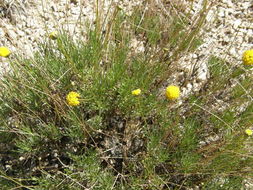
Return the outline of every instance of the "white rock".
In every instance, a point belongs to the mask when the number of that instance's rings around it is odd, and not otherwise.
[[[198,71],[197,79],[200,81],[206,81],[207,79],[208,68],[206,64],[201,64],[201,65]]]
[[[231,47],[229,51],[230,55],[231,55],[235,56],[237,53],[236,49],[234,48],[236,47],[232,47],[232,49]]]
[[[182,96],[185,97],[189,95],[193,88],[193,85],[190,83],[189,83],[185,86],[187,87],[182,88]]]
[[[193,54],[192,57],[193,59],[197,59],[198,57],[198,55],[197,54]]]
[[[32,31],[28,28],[23,31],[28,35],[32,34]]]
[[[19,156],[19,161],[21,161],[25,160],[25,158],[21,156],[20,158]]]
[[[225,11],[224,8],[219,8],[218,11],[218,16],[222,18],[225,17],[226,13],[225,15]]]
[[[5,33],[3,29],[1,27],[0,30],[0,38],[3,38],[5,35]]]
[[[241,23],[241,20],[237,19],[238,20],[235,20],[233,24],[233,28],[235,29],[239,27]]]
[[[233,8],[234,8],[234,5],[232,1],[231,0],[227,0],[226,5],[228,6],[226,7]]]
[[[206,17],[206,21],[209,22],[209,23],[214,21],[215,20],[214,11],[212,10],[210,10],[207,15]]]
[[[25,36],[25,32],[24,32],[21,30],[17,30],[17,34],[20,36]]]
[[[17,39],[17,33],[15,31],[11,30],[10,31],[9,29],[8,34],[12,39]]]
[[[6,166],[5,164],[6,169],[8,169],[12,168],[12,166],[7,164]]]

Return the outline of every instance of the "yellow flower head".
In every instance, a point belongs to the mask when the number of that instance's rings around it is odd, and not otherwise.
[[[66,98],[68,105],[73,106],[78,106],[80,104],[79,97],[80,99],[80,94],[76,92],[72,92],[74,91],[70,92],[69,92],[67,96],[66,97]]]
[[[1,48],[0,46],[0,56],[4,57],[8,57],[11,53],[11,51],[6,47],[2,46]]]
[[[58,32],[56,31],[54,31],[49,34],[49,38],[53,40],[56,40],[58,36]]]
[[[178,86],[175,86],[171,85],[167,87],[166,90],[166,96],[169,100],[173,100],[177,99],[180,95],[180,90]]]
[[[244,52],[242,58],[244,65],[253,65],[253,49],[249,50],[248,50]]]
[[[251,136],[253,133],[253,131],[250,129],[246,129],[245,132],[248,136]]]
[[[133,95],[137,96],[141,94],[141,90],[139,89],[134,90],[132,91],[132,95]]]

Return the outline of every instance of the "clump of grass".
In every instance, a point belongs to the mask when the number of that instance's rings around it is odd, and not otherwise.
[[[252,160],[250,153],[251,138],[244,134],[244,130],[252,126],[252,102],[247,98],[253,92],[249,87],[251,79],[245,69],[233,69],[220,59],[214,57],[209,60],[211,76],[201,91],[184,100],[180,106],[175,106],[177,100],[167,100],[165,94],[161,97],[160,93],[161,85],[176,68],[173,64],[180,54],[196,50],[198,32],[203,22],[202,17],[189,32],[188,23],[177,14],[170,16],[161,14],[155,6],[147,1],[148,12],[143,12],[143,7],[138,7],[132,16],[128,16],[116,7],[109,19],[108,31],[102,32],[102,21],[97,19],[95,29],[89,29],[86,42],[75,42],[66,33],[61,32],[54,41],[50,40],[41,45],[41,49],[35,54],[34,59],[23,59],[17,56],[10,57],[11,71],[2,77],[0,96],[1,100],[0,111],[1,136],[0,145],[2,150],[0,184],[6,189],[14,188],[33,189],[184,189],[198,187],[205,189],[216,189],[222,186],[228,188],[240,188],[243,178],[252,175]],[[142,35],[146,50],[142,53],[131,52],[130,40]],[[217,104],[217,99],[229,102],[229,106],[221,109],[211,106]],[[221,96],[222,90],[228,87],[231,79],[240,81]],[[71,92],[75,92],[74,103],[69,103],[65,97]],[[236,113],[236,108],[241,106],[245,102],[249,103],[241,113]],[[207,136],[216,135],[220,138],[205,143]],[[207,5],[203,4],[203,14],[207,9]],[[168,54],[167,50],[172,50],[172,54]],[[136,93],[131,93],[137,89],[141,89]]]

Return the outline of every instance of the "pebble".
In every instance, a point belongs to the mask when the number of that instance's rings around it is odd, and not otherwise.
[[[233,23],[233,27],[234,29],[238,28],[241,24],[242,21],[238,19],[239,20],[235,20]]]
[[[13,30],[9,30],[8,33],[9,37],[14,40],[17,39],[17,35],[18,36],[16,32]]]
[[[5,33],[3,29],[1,27],[0,30],[0,38],[3,38],[5,35]]]
[[[232,56],[237,54],[236,49],[237,48],[233,47],[229,50],[230,55],[232,55]]]
[[[17,34],[20,36],[25,36],[25,32],[21,30],[17,30]]]
[[[25,158],[21,156],[20,158],[19,156],[19,161],[21,161],[25,160]]]
[[[5,164],[6,169],[8,169],[12,168],[12,166],[7,164],[6,166]]]

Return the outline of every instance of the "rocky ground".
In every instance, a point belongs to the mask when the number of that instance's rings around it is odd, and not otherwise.
[[[46,39],[49,33],[60,28],[66,30],[76,38],[81,36],[85,38],[84,24],[87,20],[91,25],[94,22],[96,10],[95,1],[71,0],[42,0],[38,1],[30,0],[0,0],[0,46],[6,46],[10,48],[12,52],[30,57],[34,51],[36,51],[39,43]],[[178,76],[185,74],[192,75],[187,85],[183,89],[183,96],[187,96],[193,91],[198,91],[208,78],[209,74],[207,66],[207,61],[211,55],[216,56],[221,58],[231,65],[237,65],[241,64],[241,55],[245,50],[253,48],[253,2],[250,0],[214,0],[213,5],[206,18],[206,24],[202,31],[203,44],[195,52],[184,56],[179,60],[180,66],[179,72],[172,81],[176,81]],[[140,0],[137,2],[131,3],[127,0],[112,1],[116,3],[130,15],[133,8],[145,0]],[[190,10],[193,16],[197,14],[201,7],[201,1],[196,0]],[[132,43],[132,47],[139,51],[144,51],[142,43],[133,38]],[[0,58],[0,73],[5,71],[7,67],[7,63],[5,58]],[[103,6],[104,13],[111,5],[111,0],[106,0]],[[181,3],[186,7],[190,3],[182,0]],[[216,137],[212,137],[209,141],[215,141]],[[160,0],[155,0],[158,7]],[[178,3],[178,1],[170,1],[173,3]],[[108,144],[110,141],[104,141]],[[104,145],[109,147],[112,145]],[[246,182],[250,185],[250,181]]]
[[[202,85],[207,79],[209,75],[207,66],[207,62],[210,56],[215,56],[220,58],[232,66],[241,64],[242,53],[246,50],[253,48],[253,2],[250,0],[232,1],[234,0],[222,0],[220,1],[213,1],[213,6],[209,12],[206,18],[206,24],[202,31],[202,35],[203,43],[197,50],[197,51],[189,55],[182,57],[179,62],[180,62],[182,67],[185,72],[189,72],[190,76],[194,71],[195,75],[191,81],[184,90],[186,97],[188,93],[193,90],[198,91]],[[192,12],[193,16],[199,9],[201,1],[194,3],[194,6],[191,12]]]
[[[87,20],[92,23],[95,17],[95,1],[61,0],[55,0],[51,1],[47,0],[36,1],[30,0],[0,0],[0,45],[9,46],[12,52],[18,52],[30,57],[37,48],[39,43],[44,40],[48,33],[57,29],[62,28],[68,31],[76,37],[85,36],[84,32],[83,25]],[[234,1],[230,0],[213,1],[213,6],[207,17],[207,22],[203,31],[202,31],[204,43],[198,49],[194,54],[186,55],[180,60],[183,68],[192,70],[193,66],[198,69],[197,74],[198,75],[193,83],[197,85],[198,81],[206,80],[208,73],[206,65],[207,58],[211,55],[215,55],[224,59],[232,64],[240,62],[242,52],[253,47],[253,2],[249,0]],[[118,4],[130,15],[132,8],[143,2],[143,0],[134,3],[130,3],[126,0],[113,1],[114,4]],[[195,1],[190,11],[194,15],[200,10],[202,1]],[[105,11],[110,7],[112,1],[106,0],[103,6]],[[190,2],[180,1],[187,7]],[[156,4],[159,5],[160,0],[156,0]],[[171,2],[177,3],[176,0]],[[0,66],[4,67],[5,63]]]
[[[42,42],[46,39],[50,32],[57,30],[62,30],[67,31],[76,39],[81,37],[85,38],[85,30],[84,28],[87,22],[91,26],[95,20],[96,8],[96,1],[63,0],[52,0],[54,1],[44,0],[37,1],[31,0],[0,0],[0,46],[8,46],[12,52],[29,57],[37,50],[38,44]],[[116,4],[119,6],[129,14],[131,14],[132,8],[142,3],[142,0],[129,4],[127,0],[121,1],[113,1],[107,0],[102,3],[100,3],[100,14],[106,14],[110,7]],[[0,58],[0,71],[2,72],[7,68],[7,64],[4,58]]]

